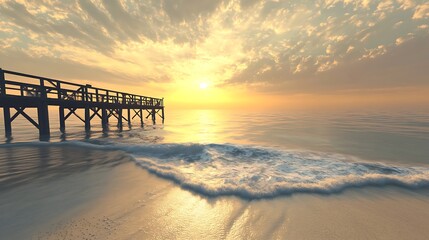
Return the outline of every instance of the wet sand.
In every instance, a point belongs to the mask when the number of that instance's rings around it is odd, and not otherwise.
[[[153,175],[130,162],[111,168],[94,168],[49,180],[30,183],[0,192],[1,206],[0,233],[8,239],[198,239],[429,239],[429,229],[426,224],[429,217],[429,192],[425,190],[413,191],[397,188],[374,188],[354,189],[338,194],[327,195],[309,194],[298,194],[270,199],[249,201],[234,197],[207,198],[183,189],[171,182]]]

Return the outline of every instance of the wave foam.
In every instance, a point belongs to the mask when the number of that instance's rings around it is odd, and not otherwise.
[[[234,195],[250,199],[271,197],[299,192],[324,193],[338,192],[351,187],[392,185],[410,188],[419,188],[429,186],[429,167],[419,167],[395,166],[381,163],[367,162],[345,155],[293,150],[283,150],[259,147],[227,144],[163,144],[141,145],[108,144],[76,142],[68,142],[64,144],[72,144],[82,147],[99,148],[124,151],[132,156],[138,165],[157,175],[174,181],[183,187],[209,196]]]
[[[329,193],[338,192],[350,187],[394,185],[411,188],[429,186],[429,168],[417,167],[392,166],[387,164],[366,162],[339,154],[318,153],[305,151],[288,151],[265,148],[223,144],[209,144],[205,145],[197,144],[162,144],[136,147],[136,149],[128,149],[134,157],[137,164],[153,173],[173,180],[184,187],[210,196],[229,195],[236,195],[247,198],[260,198],[300,192]]]

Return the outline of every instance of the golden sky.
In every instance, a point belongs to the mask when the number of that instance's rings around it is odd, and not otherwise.
[[[393,105],[398,106],[429,104],[429,2],[421,0],[388,0],[384,1],[362,0],[271,1],[241,0],[160,0],[146,1],[124,0],[56,0],[8,1],[0,0],[0,67],[13,70],[83,83],[89,82],[95,86],[112,88],[148,96],[165,97],[166,106],[194,108],[233,108],[237,107],[278,108],[332,107]]]

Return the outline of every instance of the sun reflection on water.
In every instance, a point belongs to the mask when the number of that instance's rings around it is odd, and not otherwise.
[[[223,142],[227,141],[229,134],[228,128],[232,126],[227,125],[228,117],[216,110],[200,110],[196,111],[189,111],[184,114],[180,114],[180,117],[172,116],[170,117],[169,124],[165,125],[165,130],[173,134],[167,134],[165,141],[168,142],[183,142],[204,143]]]

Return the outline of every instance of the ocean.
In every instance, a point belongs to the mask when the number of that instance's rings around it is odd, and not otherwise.
[[[99,119],[94,118],[90,133],[85,132],[83,123],[76,118],[67,119],[66,134],[60,134],[55,108],[51,108],[51,137],[46,141],[39,141],[38,130],[25,119],[19,116],[13,123],[13,138],[0,137],[0,194],[6,196],[16,188],[25,189],[25,185],[36,184],[43,191],[45,182],[55,182],[62,178],[71,178],[74,174],[97,169],[108,171],[119,166],[132,164],[144,172],[166,181],[202,198],[213,199],[225,197],[239,198],[243,201],[267,200],[298,195],[340,195],[349,190],[353,190],[358,194],[366,189],[396,188],[427,195],[429,187],[429,113],[421,111],[384,112],[374,111],[339,111],[335,112],[311,111],[294,111],[271,112],[216,110],[166,110],[166,124],[152,125],[149,119],[142,128],[137,121],[130,126],[125,124],[122,132],[118,130],[114,121],[110,121],[110,130],[103,133]],[[9,209],[9,213],[2,216],[0,223],[13,229],[19,229],[21,223],[10,221],[10,217],[20,211],[25,217],[25,210],[33,199],[25,193],[26,199],[21,199],[26,207],[15,211],[10,209],[10,200],[0,200],[0,210]],[[51,195],[42,195],[36,200],[41,203],[50,201]],[[74,195],[76,189],[62,189],[64,196]],[[3,133],[3,122],[0,122],[0,133]],[[427,206],[428,198],[424,197]]]

